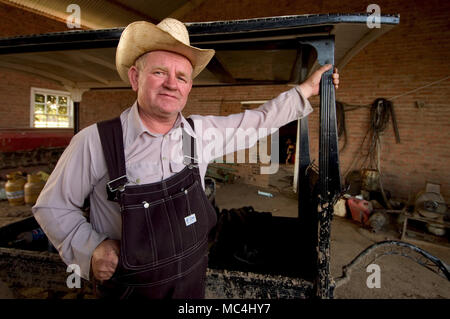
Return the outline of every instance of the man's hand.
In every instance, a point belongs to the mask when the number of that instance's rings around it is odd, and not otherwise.
[[[93,274],[96,279],[102,281],[110,279],[114,273],[118,264],[119,255],[120,247],[120,242],[117,240],[105,240],[97,246],[93,253],[91,260],[91,265]]]
[[[332,65],[330,64],[326,64],[311,74],[311,76],[302,83],[299,86],[302,93],[307,99],[312,96],[319,94],[319,86],[322,74],[327,71],[331,69]],[[332,75],[333,79],[333,83],[336,89],[338,88],[339,80],[339,76],[337,68],[334,68],[334,71]]]

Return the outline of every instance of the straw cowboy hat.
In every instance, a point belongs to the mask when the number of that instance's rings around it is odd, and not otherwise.
[[[161,50],[174,52],[185,56],[191,63],[193,67],[193,78],[195,78],[206,66],[214,55],[215,50],[197,48],[190,45],[189,35],[186,26],[181,22],[172,18],[166,18],[156,25],[145,21],[139,21],[129,24],[122,32],[116,52],[116,67],[122,80],[129,84],[128,74],[128,70],[140,56],[150,51]]]

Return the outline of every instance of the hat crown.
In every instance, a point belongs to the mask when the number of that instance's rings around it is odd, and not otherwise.
[[[160,29],[168,33],[173,37],[186,45],[190,45],[189,35],[186,26],[181,22],[175,19],[171,18],[166,18],[160,22],[157,26]]]
[[[192,77],[195,78],[206,66],[212,58],[215,51],[211,49],[203,49],[191,46],[190,43],[188,30],[184,23],[172,18],[166,18],[156,25],[152,23],[144,21],[137,21],[130,24],[123,30],[116,51],[116,67],[121,78],[124,82],[129,83],[128,72],[130,68],[135,62],[137,58],[148,52],[160,50],[174,52],[186,57],[191,63],[193,67]]]

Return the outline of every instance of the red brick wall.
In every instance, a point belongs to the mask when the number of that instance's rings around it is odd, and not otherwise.
[[[80,105],[80,127],[82,128],[99,121],[112,118],[120,115],[121,112],[133,104],[136,98],[135,93],[131,90],[98,90],[88,91],[83,94],[83,99]]]
[[[30,128],[30,92],[31,87],[35,87],[59,90],[64,90],[64,88],[52,81],[48,81],[32,75],[23,72],[19,72],[4,68],[0,68],[0,95],[2,98],[2,103],[0,103],[0,128]],[[52,20],[47,18],[21,9],[16,7],[8,6],[0,1],[0,37],[9,37],[23,35],[62,31],[68,31],[66,24],[61,22]]]
[[[23,72],[19,72],[4,68],[0,68],[0,97],[2,97],[2,103],[0,103],[0,128],[30,128],[30,101],[31,87],[59,90],[65,90],[64,88],[52,81],[48,81],[44,79]]]
[[[24,10],[20,8],[8,5],[0,1],[0,37],[9,37],[21,35],[37,34],[42,33],[64,31],[69,31],[65,23],[60,21],[56,21],[34,13]]]

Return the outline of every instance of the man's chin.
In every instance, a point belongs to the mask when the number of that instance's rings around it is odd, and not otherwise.
[[[176,118],[181,111],[181,109],[179,108],[160,108],[158,113],[159,113],[161,117],[168,118]]]

